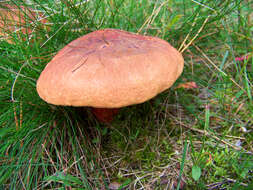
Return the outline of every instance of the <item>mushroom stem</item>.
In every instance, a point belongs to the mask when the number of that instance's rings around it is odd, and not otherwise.
[[[113,119],[115,115],[119,112],[119,108],[91,108],[91,112],[95,115],[98,120],[103,123],[110,123]]]

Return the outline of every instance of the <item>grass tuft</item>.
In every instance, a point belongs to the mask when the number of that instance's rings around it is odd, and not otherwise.
[[[46,0],[0,1],[0,145],[0,189],[111,189],[116,186],[120,189],[252,189],[253,153],[253,129],[252,80],[253,82],[252,2],[247,0],[202,1],[148,0],[88,0],[84,1],[76,0],[69,1],[63,0],[52,1]],[[48,105],[39,98],[36,91],[36,81],[45,66],[61,48],[71,41],[92,31],[104,28],[116,28],[147,35],[157,36],[169,42],[183,54],[185,61],[184,72],[173,87],[146,103],[124,108],[113,122],[109,125],[98,123],[88,108],[77,108]],[[184,87],[190,82],[194,82],[195,88]]]

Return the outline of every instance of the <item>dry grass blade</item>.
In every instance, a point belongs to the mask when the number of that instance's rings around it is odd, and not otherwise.
[[[26,63],[22,65],[17,73],[17,74],[12,85],[11,92],[11,100],[12,102],[16,102],[16,100],[14,98],[14,91],[15,85],[20,74],[23,68],[27,65],[29,64],[27,63]]]
[[[198,36],[200,34],[207,22],[210,17],[210,15],[208,15],[208,16],[204,21],[202,25],[199,29],[197,33],[191,40],[188,44],[185,45],[185,43],[189,35],[187,35],[184,41],[180,47],[179,51],[181,52],[179,53],[183,53],[193,42]],[[192,27],[192,29],[195,24],[194,22]],[[190,32],[187,34],[190,34],[191,30]]]
[[[223,143],[223,144],[227,145],[232,148],[239,151],[240,149],[241,151],[241,148],[234,145],[226,141],[221,139],[213,134],[210,134],[208,131],[204,130],[197,129],[189,126],[185,124],[181,121],[178,121],[178,120],[174,118],[174,121],[178,124],[179,124],[184,127],[191,130],[199,133],[203,135],[214,139],[218,141]]]
[[[197,13],[196,17],[195,17],[192,25],[190,30],[184,39],[180,46],[178,50],[181,52],[182,48],[186,46],[185,44],[189,37],[192,31],[196,24],[197,18],[198,20],[199,13]]]
[[[197,45],[193,44],[193,45],[203,56],[204,57],[205,57],[208,62],[211,63],[212,66],[224,75],[224,76],[229,77],[229,79],[238,87],[245,93],[247,93],[245,89],[240,86],[235,80],[227,75],[226,73],[216,66],[216,64],[203,52]]]
[[[154,20],[160,11],[163,6],[170,1],[166,1],[164,2],[156,9],[156,8],[155,6],[151,15],[149,17],[140,28],[137,33],[140,33],[147,24],[147,29],[149,26]]]

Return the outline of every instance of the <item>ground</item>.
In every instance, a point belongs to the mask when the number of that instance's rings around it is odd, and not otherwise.
[[[245,0],[204,1],[182,0],[178,1],[154,0],[127,0],[51,1],[22,0],[8,2],[8,6],[2,2],[0,8],[8,10],[12,7],[11,13],[21,19],[13,23],[14,16],[2,22],[6,15],[0,14],[0,108],[0,188],[6,189],[127,189],[252,189],[253,165],[253,137],[252,132],[253,128],[252,83],[253,74],[252,39],[252,2]],[[172,87],[151,100],[142,104],[122,108],[113,121],[108,124],[99,123],[88,108],[80,108],[49,105],[40,99],[36,91],[36,81],[44,67],[62,47],[78,37],[101,28],[116,28],[147,35],[156,36],[169,42],[182,53],[185,61],[184,72]],[[7,22],[16,25],[7,29],[3,24]]]

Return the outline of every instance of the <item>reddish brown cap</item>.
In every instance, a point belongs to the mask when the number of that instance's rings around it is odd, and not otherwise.
[[[144,36],[115,29],[106,29],[90,33],[73,41],[60,50],[54,58],[47,65],[41,74],[37,82],[37,90],[40,97],[47,102],[55,105],[88,106],[100,108],[117,108],[144,102],[150,99],[170,87],[182,73],[184,62],[182,55],[167,42],[156,37]]]

